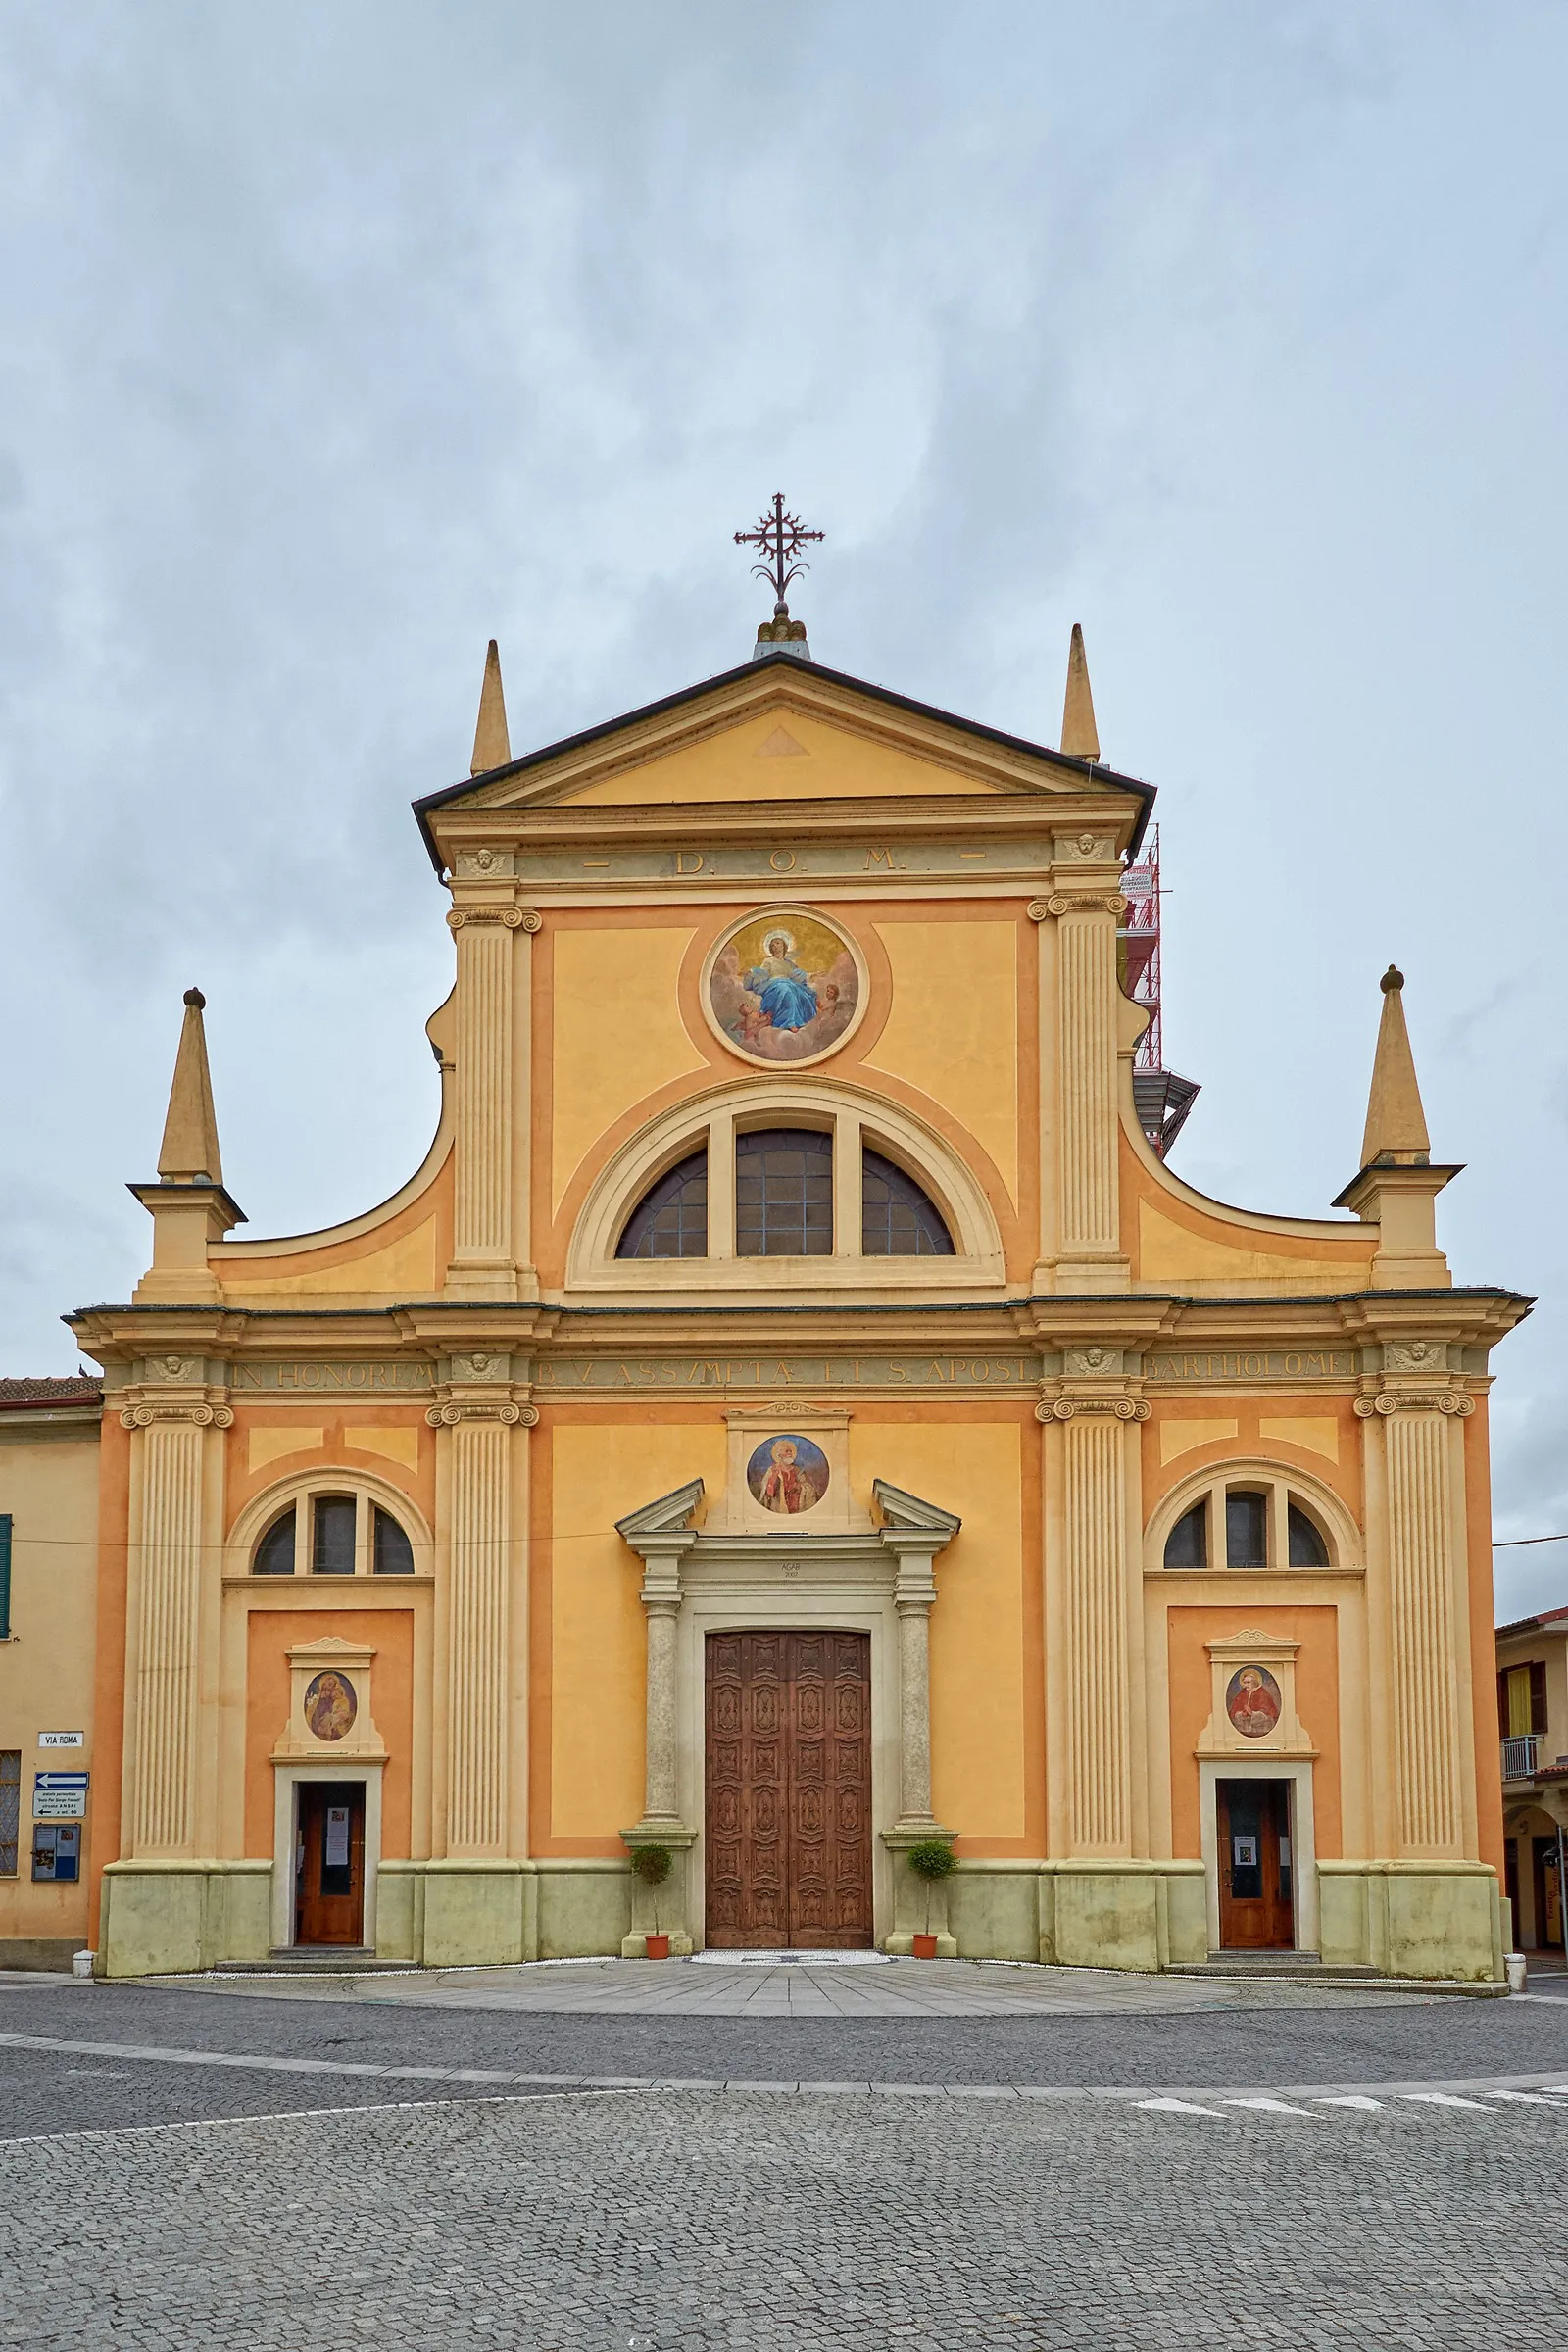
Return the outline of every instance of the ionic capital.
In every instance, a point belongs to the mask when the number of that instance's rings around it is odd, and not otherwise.
[[[520,929],[529,934],[538,932],[542,924],[542,918],[537,911],[508,905],[503,906],[482,906],[455,907],[446,914],[447,925],[456,933],[466,925],[499,924],[510,930]]]
[[[1418,1392],[1386,1388],[1375,1395],[1357,1396],[1353,1401],[1353,1409],[1356,1415],[1364,1419],[1375,1415],[1387,1417],[1400,1411],[1435,1411],[1449,1416],[1469,1417],[1475,1411],[1475,1398],[1466,1392],[1451,1389]]]
[[[1050,917],[1060,918],[1072,913],[1107,913],[1119,918],[1127,910],[1127,902],[1119,895],[1089,891],[1069,893],[1058,891],[1044,899],[1033,899],[1027,906],[1028,916],[1038,924]]]
[[[1055,1420],[1066,1422],[1083,1415],[1108,1415],[1124,1422],[1146,1422],[1151,1418],[1152,1407],[1148,1400],[1122,1396],[1098,1397],[1061,1397],[1040,1400],[1035,1409],[1037,1420],[1046,1423]]]
[[[428,1425],[434,1429],[452,1427],[464,1422],[497,1422],[510,1426],[517,1425],[531,1427],[537,1424],[539,1417],[538,1409],[530,1404],[494,1401],[444,1401],[427,1408],[425,1416]]]
[[[156,1424],[175,1423],[226,1429],[232,1425],[234,1418],[233,1410],[224,1404],[190,1403],[186,1404],[141,1404],[122,1408],[120,1417],[122,1427],[128,1430],[145,1429]]]

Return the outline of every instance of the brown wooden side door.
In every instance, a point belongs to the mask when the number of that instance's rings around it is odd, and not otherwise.
[[[756,1632],[710,1635],[707,1644],[707,1941],[717,1948],[863,1948],[871,1943],[870,1748],[869,1636],[854,1632]]]
[[[303,1784],[298,1789],[299,1829],[295,1940],[300,1945],[360,1946],[364,1937],[365,1786],[360,1782]]]
[[[1217,1824],[1221,1949],[1233,1950],[1292,1949],[1295,1945],[1293,1858],[1290,1835],[1289,1783],[1245,1779],[1219,1782],[1217,1792]]]

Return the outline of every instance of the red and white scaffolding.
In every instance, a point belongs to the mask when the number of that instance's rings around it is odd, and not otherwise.
[[[1164,1067],[1161,972],[1161,900],[1158,825],[1147,834],[1139,861],[1123,870],[1120,889],[1129,906],[1119,936],[1122,986],[1127,996],[1149,1011],[1150,1019],[1134,1056],[1134,1094],[1140,1121],[1153,1150],[1163,1159],[1188,1116],[1200,1085]]]

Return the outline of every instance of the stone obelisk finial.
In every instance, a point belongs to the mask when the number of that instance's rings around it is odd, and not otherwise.
[[[1081,624],[1074,622],[1071,633],[1060,747],[1064,755],[1092,760],[1100,759],[1100,745]]]
[[[221,1186],[222,1175],[203,1019],[205,997],[194,987],[183,994],[185,1010],[158,1164],[159,1177],[166,1182],[204,1182]]]
[[[1374,1165],[1428,1165],[1430,1143],[1402,1005],[1403,976],[1392,963],[1382,978],[1383,1003],[1361,1156],[1362,1168]]]
[[[488,644],[470,769],[470,774],[477,775],[508,764],[512,759],[497,641],[491,639]]]

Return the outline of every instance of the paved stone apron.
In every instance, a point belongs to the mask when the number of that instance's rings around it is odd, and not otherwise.
[[[268,1998],[391,2002],[567,2014],[836,2017],[1019,2017],[1109,2013],[1152,2015],[1271,2007],[1309,2008],[1371,2000],[1379,2004],[1451,1998],[1421,1989],[1260,1978],[1192,1978],[994,1963],[897,1960],[873,1967],[811,1961],[716,1963],[706,1955],[701,1962],[596,1961],[338,1977],[228,1974],[150,1980],[185,1990],[261,1994]]]
[[[1552,2229],[1521,2228],[1522,2200],[1558,2176],[1568,2144],[1568,2099],[1338,2104],[1093,2100],[880,2099],[652,2091],[432,2102],[68,2135],[0,2146],[0,2345],[36,2352],[133,2345],[141,2352],[295,2352],[325,2340],[409,2352],[496,2344],[536,2352],[1192,2352],[1265,2342],[1283,2352],[1414,2344],[1494,2352],[1530,2311],[1542,2342],[1568,2293],[1568,2265]]]

